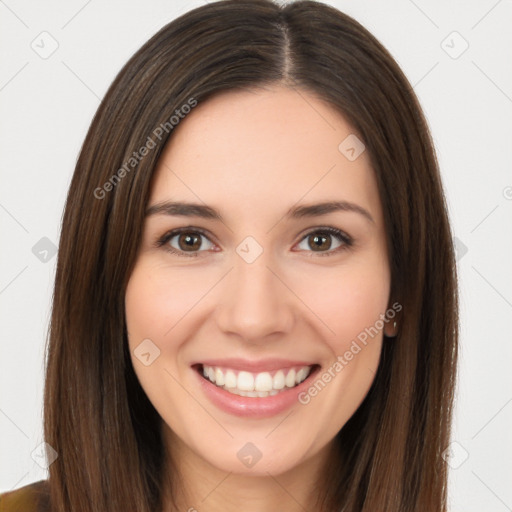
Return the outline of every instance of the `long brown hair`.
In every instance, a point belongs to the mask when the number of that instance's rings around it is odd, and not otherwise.
[[[449,439],[457,353],[458,327],[457,283],[453,244],[439,172],[429,130],[411,85],[385,48],[356,21],[332,7],[312,1],[299,1],[281,6],[268,0],[225,0],[193,9],[165,26],[132,57],[116,77],[96,113],[82,147],[70,187],[63,218],[47,351],[47,371],[44,403],[45,439],[60,455],[49,469],[52,504],[56,512],[156,511],[162,507],[164,451],[160,429],[161,419],[139,384],[131,364],[124,315],[124,294],[140,243],[151,178],[164,145],[172,135],[171,117],[185,105],[203,102],[218,92],[279,83],[314,94],[338,110],[360,134],[371,158],[383,206],[391,266],[392,298],[403,305],[398,336],[385,342],[376,378],[364,402],[336,437],[329,466],[319,478],[318,510],[353,512],[437,512],[446,510],[447,468],[442,456]],[[140,148],[149,146],[154,143],[142,158]]]

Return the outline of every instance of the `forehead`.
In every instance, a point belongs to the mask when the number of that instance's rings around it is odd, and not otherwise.
[[[350,136],[354,136],[354,129],[335,108],[307,92],[283,87],[267,87],[250,90],[224,92],[196,106],[174,130],[155,171],[150,202],[173,200],[203,201],[225,212],[232,206],[238,208],[237,215],[271,214],[271,210],[287,208],[304,198],[304,202],[344,199],[360,202],[379,218],[379,199],[374,175],[366,151],[351,162],[338,146]]]

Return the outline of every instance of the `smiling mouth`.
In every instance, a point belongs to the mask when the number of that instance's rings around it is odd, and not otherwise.
[[[264,372],[251,372],[201,364],[198,364],[193,367],[203,378],[218,387],[230,393],[245,397],[257,397],[261,398],[273,396],[298,386],[314,373],[320,366],[316,364],[305,366],[299,366]]]

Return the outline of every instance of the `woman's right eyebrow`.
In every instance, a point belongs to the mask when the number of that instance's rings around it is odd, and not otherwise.
[[[146,217],[157,214],[163,214],[171,216],[192,216],[223,221],[223,219],[219,212],[213,208],[203,204],[195,203],[164,201],[153,205],[148,208],[145,213]]]

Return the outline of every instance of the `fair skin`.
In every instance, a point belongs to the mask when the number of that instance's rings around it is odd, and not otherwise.
[[[226,92],[200,104],[177,126],[155,169],[148,208],[166,201],[198,203],[216,209],[223,219],[170,215],[162,210],[147,216],[140,251],[126,290],[127,331],[134,369],[148,397],[162,418],[166,448],[182,474],[185,487],[178,497],[181,510],[250,512],[312,509],[316,477],[324,465],[334,437],[361,404],[372,383],[382,350],[382,330],[307,404],[296,401],[281,411],[247,417],[221,408],[204,390],[196,362],[234,358],[254,362],[271,359],[309,362],[315,371],[302,385],[310,386],[349,349],[351,342],[367,327],[372,326],[390,306],[390,274],[382,209],[374,174],[366,151],[351,162],[337,147],[354,129],[333,108],[307,92],[268,86],[248,91]],[[329,201],[346,201],[366,211],[368,216],[352,209],[295,218],[285,216],[290,208]],[[147,367],[133,353],[146,338],[161,351]],[[187,228],[193,249],[186,242],[186,234],[174,235],[157,247],[156,241],[176,228]],[[340,230],[354,241],[351,245],[324,230],[327,226]],[[241,459],[248,453],[262,456],[253,466]],[[248,262],[240,246],[250,253],[263,250],[254,261]],[[165,250],[168,246],[180,252],[181,256]],[[248,397],[244,400],[267,400],[263,397]],[[240,244],[249,236],[252,245]],[[164,510],[171,511],[167,501]]]

